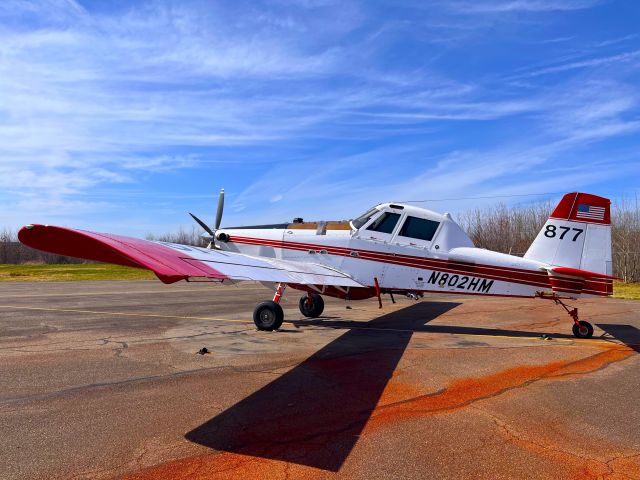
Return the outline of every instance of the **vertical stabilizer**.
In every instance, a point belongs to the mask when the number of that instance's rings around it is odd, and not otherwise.
[[[551,266],[566,267],[606,275],[612,275],[610,200],[605,198],[585,193],[567,193],[558,204],[526,253],[525,258],[542,262]]]

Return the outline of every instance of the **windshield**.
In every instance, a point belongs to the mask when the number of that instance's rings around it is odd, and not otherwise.
[[[376,214],[379,211],[375,208],[372,208],[362,215],[358,217],[351,222],[354,228],[358,229],[364,225],[370,220],[372,216]]]

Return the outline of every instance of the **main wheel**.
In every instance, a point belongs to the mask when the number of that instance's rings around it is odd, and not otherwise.
[[[254,322],[258,330],[270,331],[277,330],[283,324],[284,314],[282,308],[280,305],[272,301],[265,301],[256,306],[253,316]]]
[[[573,328],[573,333],[575,337],[580,338],[591,338],[594,332],[593,328],[591,324],[585,321],[579,321],[579,325],[574,323]]]
[[[299,305],[300,312],[305,316],[309,318],[315,318],[321,315],[324,309],[324,302],[322,298],[319,294],[313,293],[309,295],[304,295],[300,298]]]

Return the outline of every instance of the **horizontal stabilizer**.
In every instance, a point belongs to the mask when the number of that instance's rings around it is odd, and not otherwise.
[[[600,278],[605,279],[620,280],[620,277],[612,276],[599,273],[582,270],[568,267],[553,267],[548,270],[561,274],[578,277],[585,278]]]
[[[581,295],[608,296],[613,294],[613,279],[618,278],[609,275],[567,267],[546,267],[553,292],[560,294],[572,296]]]

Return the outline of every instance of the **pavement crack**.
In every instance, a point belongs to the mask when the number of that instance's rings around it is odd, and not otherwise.
[[[215,366],[211,367],[207,367],[163,374],[144,376],[115,381],[81,385],[53,392],[6,399],[0,401],[0,407],[8,405],[51,399],[105,388],[123,386],[141,383],[151,381],[158,381],[186,376],[195,374],[199,374],[211,371],[228,369],[228,367],[222,366]]]
[[[584,375],[601,370],[612,363],[624,360],[635,353],[631,348],[612,348],[588,357],[569,362],[554,362],[542,365],[510,368],[484,377],[463,379],[452,382],[448,387],[433,393],[418,396],[377,407],[374,411],[370,421],[371,425],[392,420],[398,417],[411,417],[435,414],[460,409],[486,399],[493,398],[515,389],[524,388],[542,380],[552,380],[577,375]]]
[[[640,459],[640,453],[635,453],[628,455],[621,455],[615,456],[605,462],[606,466],[610,469],[611,473],[608,474],[604,477],[606,478],[613,475],[620,476],[632,480],[636,480],[640,479],[640,475],[633,476],[627,473],[618,470],[614,464],[615,462],[619,462],[622,460],[627,460],[631,459],[636,458]]]
[[[496,426],[508,442],[519,446],[535,453],[552,458],[556,460],[572,466],[580,465],[581,473],[590,478],[605,478],[615,473],[609,464],[611,462],[605,462],[594,457],[585,455],[554,445],[544,442],[540,439],[533,439],[526,435],[521,433],[497,416],[483,409],[473,406],[474,409],[488,417]]]

